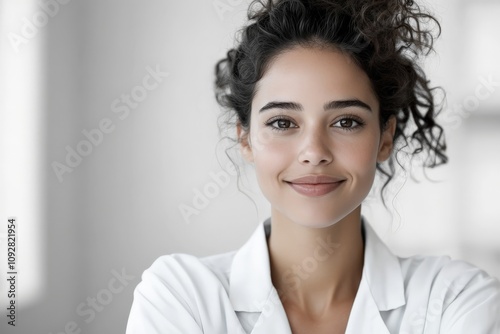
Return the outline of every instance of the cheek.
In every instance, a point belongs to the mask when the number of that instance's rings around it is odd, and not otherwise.
[[[353,154],[353,163],[363,169],[369,169],[369,167],[375,168],[377,159],[377,145],[374,143],[370,143],[365,145],[360,145],[357,149],[357,154]]]
[[[261,178],[264,177],[268,178],[273,177],[288,166],[293,161],[294,153],[290,145],[290,142],[283,138],[281,138],[267,130],[263,129],[259,131],[255,131],[251,138],[253,155],[257,176]]]
[[[342,157],[344,168],[355,177],[364,179],[366,178],[373,179],[376,171],[376,167],[378,151],[378,146],[379,140],[378,133],[374,132],[370,132],[363,136],[343,145],[342,152],[338,152],[338,158]]]

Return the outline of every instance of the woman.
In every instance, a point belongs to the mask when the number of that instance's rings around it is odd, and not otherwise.
[[[377,169],[389,182],[394,174],[394,146],[400,144],[410,147],[414,156],[422,156],[428,168],[447,162],[442,128],[434,121],[437,113],[431,86],[416,62],[419,56],[432,50],[433,34],[422,23],[438,22],[412,1],[396,0],[379,1],[278,0],[253,2],[249,11],[250,24],[242,30],[241,40],[216,67],[216,93],[218,102],[236,116],[237,139],[244,159],[254,166],[260,188],[271,205],[271,216],[263,222],[244,246],[237,251],[199,259],[185,254],[173,254],[159,258],[144,274],[135,292],[127,333],[316,333],[500,333],[500,283],[480,270],[462,261],[454,261],[447,257],[422,257],[400,258],[392,254],[361,216],[361,204],[371,189]]]

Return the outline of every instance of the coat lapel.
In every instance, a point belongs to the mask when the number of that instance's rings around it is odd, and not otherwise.
[[[232,306],[239,315],[240,321],[245,318],[251,322],[247,328],[252,328],[251,334],[292,334],[286,313],[277,292],[272,283],[266,236],[269,232],[270,222],[268,218],[265,222],[261,223],[250,239],[235,255],[231,268],[229,294]],[[363,221],[363,227],[365,235],[365,250],[364,265],[362,277],[349,318],[346,333],[351,334],[371,333],[386,334],[390,333],[381,315],[381,311],[389,311],[405,305],[404,285],[401,269],[398,258],[387,248],[368,224]]]
[[[379,310],[369,290],[366,280],[362,279],[349,317],[347,328],[345,333],[348,334],[374,333],[381,334],[390,334],[388,329],[380,314]]]
[[[270,224],[269,219],[260,225],[248,241],[235,255],[232,265],[230,277],[230,299],[235,311],[240,312],[240,319],[246,318],[253,322],[256,317],[257,319],[253,327],[252,334],[292,334],[285,311],[277,292],[272,283],[266,235],[269,233]]]
[[[268,298],[262,307],[262,311],[251,333],[252,334],[267,334],[271,333],[282,334],[292,334],[290,326],[288,321],[287,316],[277,292],[274,288],[273,288]]]
[[[365,251],[363,273],[359,288],[350,315],[346,334],[372,333],[383,334],[391,334],[382,317],[381,312],[393,310],[405,305],[406,301],[404,291],[404,282],[400,265],[399,260],[387,247],[381,240],[369,224],[363,220],[363,227],[365,235]]]

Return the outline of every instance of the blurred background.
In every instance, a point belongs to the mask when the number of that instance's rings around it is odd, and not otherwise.
[[[261,220],[269,216],[269,207],[257,188],[251,170],[246,167],[239,183],[224,151],[230,143],[220,139],[217,123],[220,112],[212,94],[214,65],[233,44],[234,34],[244,22],[248,0],[145,1],[133,0],[44,0],[0,1],[0,145],[0,277],[0,333],[124,333],[134,289],[142,273],[159,255],[181,252],[202,256],[236,249],[244,243]],[[469,261],[500,279],[500,61],[500,2],[492,0],[443,0],[427,5],[441,21],[443,32],[433,53],[424,64],[433,85],[442,86],[448,94],[441,121],[446,130],[450,164],[424,173],[415,168],[415,176],[398,171],[387,198],[387,210],[375,195],[368,197],[363,208],[365,216],[394,252],[404,257],[415,254],[446,255]],[[17,218],[17,248],[16,327],[7,325],[7,228],[9,216]]]

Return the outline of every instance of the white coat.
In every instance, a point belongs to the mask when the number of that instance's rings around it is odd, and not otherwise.
[[[160,257],[142,274],[142,280],[136,288],[128,322],[126,334],[244,334],[290,334],[291,330],[283,306],[271,280],[270,264],[266,239],[270,232],[270,218],[260,224],[247,243],[237,251],[201,258],[185,254],[173,254]],[[400,258],[391,253],[369,225],[362,221],[365,238],[364,266],[361,281],[349,317],[346,333],[351,334],[375,333],[380,334],[434,334],[441,333],[500,334],[500,282],[479,269],[463,261],[452,260],[448,257],[420,257]],[[302,263],[304,270],[313,270],[315,260],[319,262],[334,246],[319,240],[316,254]]]

